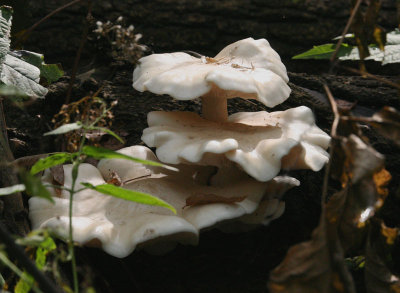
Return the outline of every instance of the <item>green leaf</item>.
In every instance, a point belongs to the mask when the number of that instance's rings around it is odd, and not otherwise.
[[[35,281],[33,277],[25,271],[22,274],[22,275],[15,287],[14,290],[15,293],[28,293],[31,289]]]
[[[74,123],[71,123],[63,125],[51,131],[44,134],[45,136],[50,135],[56,135],[63,134],[76,130],[80,129],[83,127],[82,123],[78,122]]]
[[[48,253],[56,249],[56,245],[54,241],[46,230],[34,230],[24,237],[16,239],[16,243],[20,245],[32,247],[36,247],[35,263],[39,270],[43,270],[46,264],[47,258]],[[30,292],[34,283],[34,279],[31,275],[24,271],[17,284],[15,288],[15,292],[24,293]],[[35,288],[33,288],[36,292]]]
[[[16,57],[11,54],[7,54],[1,67],[2,67],[1,72],[0,81],[8,85],[13,85],[17,87],[28,95],[34,98],[44,98],[48,91],[47,89],[39,84],[40,80],[40,70],[36,67]]]
[[[86,129],[91,130],[98,130],[106,133],[112,136],[118,140],[119,142],[124,143],[124,140],[114,132],[107,128],[101,127],[90,127]]]
[[[89,183],[80,183],[88,188],[95,190],[101,193],[126,200],[148,205],[159,206],[167,208],[174,212],[176,214],[176,209],[164,201],[158,198],[148,194],[136,191],[126,189],[110,184],[104,184],[95,186]]]
[[[396,29],[386,34],[387,41],[383,51],[376,45],[370,44],[368,48],[369,52],[369,56],[364,59],[367,60],[372,60],[382,62],[382,65],[393,63],[400,63],[400,29]],[[326,44],[324,45],[316,46],[312,49],[308,51],[298,55],[291,58],[293,59],[329,59],[332,55],[335,50],[336,44]],[[360,60],[359,51],[357,47],[353,46],[343,43],[340,48],[337,57],[341,60]]]
[[[2,73],[2,64],[3,64],[7,54],[8,54],[10,47],[10,35],[12,19],[12,15],[13,11],[11,7],[5,6],[0,6],[0,77]]]
[[[66,162],[71,161],[73,154],[69,153],[56,153],[58,154],[51,155],[45,158],[43,158],[37,161],[32,167],[30,171],[32,175],[36,174],[39,172],[52,167],[55,166],[62,164]]]
[[[146,160],[136,158],[125,155],[108,149],[90,146],[84,146],[82,150],[82,152],[88,156],[92,157],[96,159],[125,159],[133,161],[142,164],[154,166],[161,167],[174,171],[178,171],[178,169],[173,167],[162,164],[157,162]]]
[[[42,270],[45,266],[48,253],[49,253],[57,248],[57,247],[53,239],[49,236],[46,236],[44,240],[39,246],[36,251],[36,257],[35,261],[38,268]]]
[[[1,84],[0,87],[0,96],[3,96],[15,102],[17,102],[24,101],[29,99],[29,96],[25,94],[25,93],[15,86],[11,85],[7,85]]]
[[[12,16],[12,7],[2,6],[0,8],[0,84],[3,83],[7,85],[14,85],[27,95],[34,98],[42,98],[47,94],[48,90],[39,84],[40,78],[40,70],[35,66],[28,63],[23,60],[19,59],[16,53],[10,52],[10,36]]]
[[[329,59],[335,51],[336,47],[336,44],[323,44],[325,45],[315,46],[311,49],[301,54],[292,57],[292,59]],[[350,54],[353,48],[354,47],[347,44],[342,44],[338,52],[337,57],[340,57],[345,56]]]
[[[6,195],[19,192],[25,191],[25,185],[23,184],[16,184],[18,185],[9,186],[11,187],[0,188],[0,196]]]
[[[21,179],[25,185],[26,189],[26,193],[31,196],[35,196],[47,199],[48,200],[54,204],[54,200],[49,192],[44,186],[39,178],[26,171],[21,171],[20,174]]]
[[[39,68],[40,72],[40,77],[44,78],[49,83],[55,82],[64,75],[64,71],[62,69],[61,65],[57,64],[46,64],[44,61],[44,56],[41,54],[24,50],[14,51],[13,55],[22,60]]]

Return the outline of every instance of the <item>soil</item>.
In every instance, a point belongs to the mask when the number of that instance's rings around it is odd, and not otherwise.
[[[318,126],[329,134],[333,116],[322,88],[323,81],[327,82],[334,96],[344,105],[354,104],[353,114],[369,116],[384,106],[400,107],[399,95],[397,90],[372,78],[364,78],[341,71],[334,75],[326,75],[329,64],[324,61],[293,61],[290,57],[325,39],[338,35],[348,16],[348,11],[343,9],[333,18],[337,26],[334,32],[323,21],[335,7],[335,1],[305,1],[302,22],[309,24],[301,34],[290,31],[277,33],[283,27],[292,27],[299,8],[293,1],[270,1],[276,4],[265,5],[252,0],[265,10],[257,12],[257,18],[250,21],[248,16],[255,13],[256,8],[244,5],[242,1],[220,1],[220,6],[203,1],[195,1],[198,6],[188,9],[188,1],[156,1],[154,14],[150,14],[150,1],[111,1],[109,8],[106,0],[94,10],[95,16],[104,18],[105,11],[110,10],[112,15],[124,14],[135,21],[145,34],[144,43],[149,42],[154,51],[163,52],[177,49],[188,49],[205,53],[214,54],[225,45],[243,35],[265,36],[264,29],[271,35],[272,43],[278,52],[283,51],[283,61],[288,67],[292,93],[290,99],[273,110],[282,110],[305,104],[315,112]],[[83,247],[76,249],[79,267],[87,282],[95,284],[97,292],[234,292],[267,292],[267,282],[270,271],[280,263],[290,246],[310,238],[311,233],[318,223],[320,216],[323,172],[299,171],[288,171],[283,173],[299,179],[302,185],[286,193],[283,198],[286,203],[286,210],[283,216],[266,227],[261,227],[249,232],[238,234],[228,234],[215,230],[202,232],[199,245],[195,247],[178,245],[172,252],[162,256],[153,256],[141,251],[136,251],[127,258],[119,259],[110,256],[98,249]],[[39,100],[25,108],[18,108],[8,103],[4,104],[11,148],[16,158],[61,150],[61,142],[43,134],[52,128],[51,120],[64,102],[69,85],[72,62],[83,25],[72,25],[66,32],[72,39],[58,43],[56,32],[61,32],[63,17],[59,15],[48,21],[44,28],[33,34],[25,46],[34,51],[44,52],[50,61],[63,62],[67,75],[49,87],[49,93],[44,100]],[[142,143],[140,139],[142,131],[146,126],[146,116],[149,111],[159,110],[200,111],[199,101],[177,101],[168,97],[133,91],[131,84],[133,65],[102,59],[102,54],[93,43],[88,43],[83,54],[79,71],[81,78],[74,84],[71,97],[76,100],[96,91],[103,86],[100,96],[109,102],[119,101],[114,110],[113,130],[125,138],[127,146]],[[387,168],[393,177],[389,187],[390,195],[380,214],[389,227],[400,226],[400,148],[368,127],[364,131],[374,148],[386,156]],[[259,103],[233,99],[228,106],[229,112],[270,110]],[[399,82],[398,69],[394,66],[382,68],[374,63],[366,63],[370,71],[393,82]],[[55,7],[57,1],[33,1],[31,19],[36,19]],[[64,20],[81,19],[86,10],[81,5],[64,11]],[[384,1],[384,12],[388,15],[385,25],[389,26],[396,22],[396,16],[389,8],[394,4],[390,1]],[[257,27],[263,17],[272,16],[277,26]],[[175,5],[179,15],[189,12],[184,19],[177,17],[171,21],[169,5]],[[364,291],[362,275],[354,272],[359,292]],[[215,32],[211,27],[202,28],[199,21],[220,24]],[[281,8],[291,21],[284,26],[280,21]],[[123,147],[106,138],[101,143],[113,148]],[[339,188],[333,181],[329,187],[330,196]],[[238,28],[236,18],[248,21]],[[132,2],[135,9],[127,11],[125,5]],[[229,15],[222,21],[218,21],[227,10]],[[188,28],[175,35],[179,28],[186,27],[189,22]],[[240,5],[247,9],[237,15]],[[357,68],[357,63],[348,62],[347,64]],[[308,38],[301,41],[299,34]],[[162,26],[167,23],[165,34]],[[94,73],[84,75],[95,68]],[[285,38],[289,40],[289,45],[284,43]],[[158,16],[151,20],[149,15]],[[38,11],[41,4],[44,10]],[[223,37],[216,39],[225,32]]]

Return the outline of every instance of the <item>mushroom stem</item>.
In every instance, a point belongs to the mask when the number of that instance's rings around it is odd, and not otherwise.
[[[216,122],[223,122],[227,121],[228,116],[227,105],[227,99],[225,98],[218,97],[214,95],[205,95],[201,97],[202,103],[202,115],[205,119]]]

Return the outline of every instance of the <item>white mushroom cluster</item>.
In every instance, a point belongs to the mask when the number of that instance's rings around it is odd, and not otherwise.
[[[80,165],[78,182],[88,182],[94,185],[105,183],[117,174],[125,188],[152,194],[174,206],[177,214],[161,207],[147,206],[104,195],[92,190],[79,191],[74,197],[73,224],[74,240],[81,243],[95,243],[114,256],[125,257],[137,247],[144,247],[153,252],[163,252],[178,243],[187,244],[197,244],[200,230],[216,227],[226,231],[247,229],[261,224],[266,225],[285,211],[282,196],[288,189],[299,185],[299,180],[286,176],[278,176],[281,169],[303,169],[320,170],[328,160],[327,149],[330,137],[316,126],[313,114],[309,108],[303,106],[279,112],[240,112],[227,116],[227,98],[255,99],[271,108],[285,101],[290,95],[286,70],[278,55],[265,39],[256,40],[248,38],[229,45],[213,58],[204,56],[197,58],[185,53],[155,54],[140,59],[133,75],[133,87],[139,91],[147,90],[157,94],[166,94],[180,100],[202,99],[202,116],[189,112],[169,112],[157,111],[148,113],[148,126],[143,133],[142,140],[150,147],[156,148],[156,156],[148,147],[136,146],[124,148],[119,152],[138,158],[172,164],[178,168],[178,172],[119,159],[101,160],[97,167],[86,164]],[[65,238],[68,233],[68,194],[63,191],[55,200],[55,206],[39,198],[30,198],[30,217],[34,228],[49,227]],[[70,166],[65,164],[65,186],[69,187],[71,183]],[[45,174],[43,181],[51,181],[49,174]]]

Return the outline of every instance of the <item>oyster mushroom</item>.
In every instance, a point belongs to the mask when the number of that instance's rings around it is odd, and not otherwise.
[[[195,173],[192,169],[198,166],[182,166],[187,172],[171,172],[154,167],[119,159],[100,160],[99,169],[89,164],[80,164],[77,182],[77,188],[81,187],[80,183],[87,182],[95,185],[104,184],[115,171],[125,183],[122,187],[152,194],[166,201],[177,209],[177,215],[164,208],[144,205],[105,195],[89,189],[78,192],[74,195],[73,216],[72,220],[74,241],[84,244],[94,244],[100,246],[111,255],[118,257],[124,257],[131,253],[136,247],[146,247],[152,252],[161,253],[168,249],[173,248],[176,243],[197,245],[200,230],[253,213],[258,209],[260,202],[279,197],[282,189],[288,189],[297,184],[285,184],[278,188],[281,183],[278,179],[265,183],[246,178],[223,187],[208,186],[195,179],[191,179]],[[54,189],[50,188],[55,200],[54,205],[43,199],[35,197],[29,198],[30,218],[34,229],[48,227],[62,237],[68,237],[68,223],[69,195],[64,190],[59,197]],[[231,203],[217,202],[186,207],[186,198],[198,193],[213,194],[223,197],[247,196],[243,201]],[[148,148],[141,146],[134,146],[120,150],[120,152],[144,159],[154,159],[154,155]],[[69,187],[71,183],[71,165],[64,165],[65,177],[65,186]],[[51,172],[46,172],[42,181],[51,182]]]
[[[286,69],[277,53],[270,46],[267,40],[263,39],[256,40],[248,38],[229,45],[213,58],[205,57],[197,58],[185,53],[179,53],[156,54],[144,57],[139,60],[139,65],[133,72],[133,87],[137,90],[142,92],[146,90],[158,94],[167,94],[179,100],[189,100],[201,97],[202,103],[202,114],[205,119],[218,122],[226,121],[228,116],[227,109],[227,99],[236,97],[258,100],[269,107],[273,107],[281,103],[289,97],[291,91],[287,84],[288,80]]]
[[[149,128],[144,130],[142,139],[148,146],[157,148],[156,153],[159,160],[165,163],[174,164],[184,163],[189,164],[209,165],[219,167],[222,173],[233,170],[231,165],[225,161],[237,163],[247,174],[260,181],[268,181],[275,177],[283,167],[289,169],[309,168],[315,171],[320,170],[328,160],[328,154],[325,150],[328,146],[330,137],[315,125],[314,117],[311,110],[303,105],[289,110],[269,113],[265,111],[255,112],[236,113],[228,117],[228,122],[218,123],[204,119],[194,113],[188,112],[149,112],[148,117]]]

